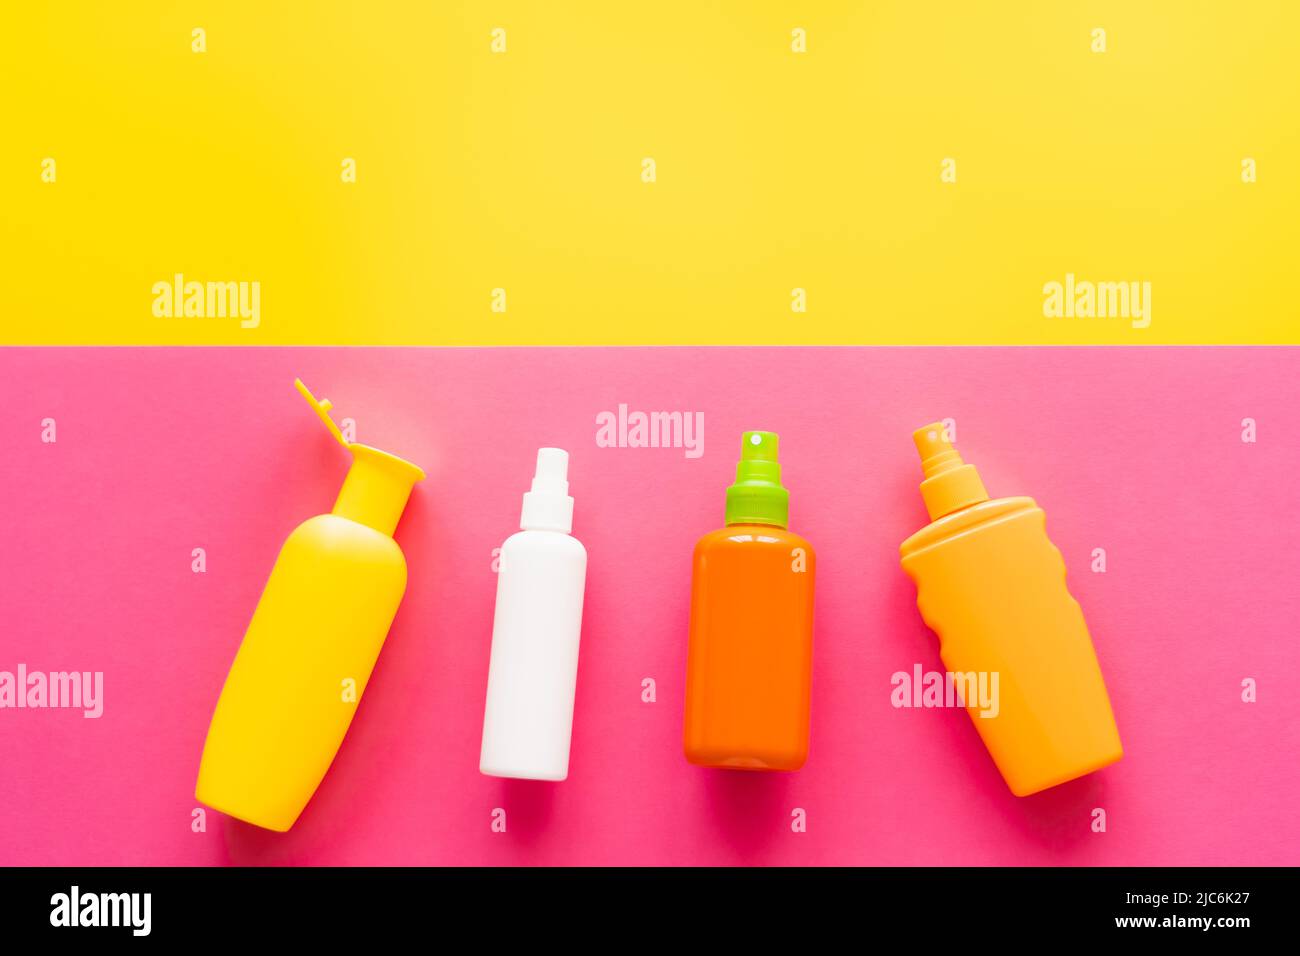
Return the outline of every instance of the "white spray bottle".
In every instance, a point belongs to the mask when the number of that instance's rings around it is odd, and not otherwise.
[[[539,449],[531,490],[524,494],[520,531],[507,539],[501,549],[480,764],[481,773],[494,776],[558,781],[567,778],[587,559],[585,547],[571,535],[573,500],[568,494],[568,452],[555,448]]]

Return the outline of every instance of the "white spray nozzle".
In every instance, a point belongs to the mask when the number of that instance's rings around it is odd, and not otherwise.
[[[563,449],[547,447],[539,449],[535,472],[530,491],[524,495],[521,523],[522,529],[549,530],[571,532],[572,522],[573,500],[568,494],[569,484],[567,478],[569,454]]]
[[[562,495],[567,495],[568,491],[567,471],[569,454],[560,448],[541,448],[538,452],[535,474],[531,487],[531,491]]]

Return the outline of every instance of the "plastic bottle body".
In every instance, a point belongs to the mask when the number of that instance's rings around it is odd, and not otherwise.
[[[924,620],[939,635],[942,663],[951,674],[998,674],[996,716],[975,701],[968,701],[967,712],[1013,794],[1028,795],[1092,772],[1121,758],[1122,748],[1106,688],[1082,611],[1068,590],[1063,558],[1046,534],[1044,513],[1029,497],[983,501],[941,517],[902,544],[902,567],[917,584],[917,603]]]
[[[337,514],[312,517],[293,531],[281,549],[220,695],[205,744],[196,791],[196,799],[220,811],[269,829],[286,832],[298,817],[328,769],[348,729],[405,590],[408,570],[400,548],[391,536]]]
[[[481,773],[495,776],[557,781],[566,779],[568,773],[587,559],[585,547],[568,533],[551,530],[528,530],[516,533],[504,543],[500,555],[480,763]]]
[[[815,551],[805,539],[779,527],[738,523],[710,533],[699,540],[694,551],[683,748],[688,761],[702,766],[762,770],[798,770],[807,758],[810,719]]]

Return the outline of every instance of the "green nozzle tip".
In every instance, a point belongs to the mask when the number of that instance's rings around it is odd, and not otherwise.
[[[743,433],[741,461],[761,461],[778,462],[779,437],[775,433],[758,431]]]
[[[781,484],[781,470],[778,461],[779,438],[774,432],[751,431],[743,433],[741,457],[737,467],[736,482],[726,490],[726,521],[728,525],[749,523],[770,525],[785,528],[788,522],[788,492]]]

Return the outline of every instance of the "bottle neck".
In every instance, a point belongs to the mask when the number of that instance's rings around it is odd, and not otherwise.
[[[727,519],[724,526],[729,528],[733,527],[748,526],[771,528],[775,530],[788,530],[788,525],[784,523],[777,523],[775,520],[767,518],[758,519],[746,518],[733,519]]]
[[[370,527],[388,536],[392,536],[404,510],[414,483],[424,478],[424,471],[409,462],[365,445],[353,444],[348,446],[353,455],[353,460],[332,511],[336,515]]]
[[[921,494],[931,520],[934,521],[976,504],[990,500],[989,496],[975,467],[969,464],[959,463],[926,479],[920,485]]]
[[[526,531],[550,531],[571,535],[574,504],[574,499],[570,496],[560,494],[529,491],[524,494],[520,522],[520,529]]]
[[[781,483],[782,470],[778,460],[778,435],[770,432],[754,431],[743,433],[741,458],[737,465],[735,482],[726,489],[725,506],[725,525],[748,524],[765,525],[785,529],[788,524],[789,493]]]

